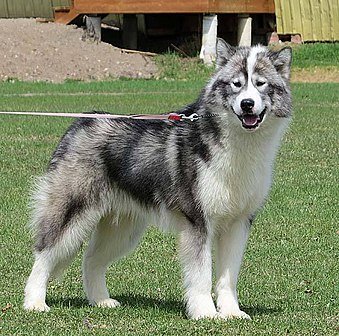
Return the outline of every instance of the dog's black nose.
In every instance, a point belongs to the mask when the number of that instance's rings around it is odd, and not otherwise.
[[[254,100],[252,99],[243,99],[241,102],[241,109],[245,112],[252,112],[252,110],[254,106]]]

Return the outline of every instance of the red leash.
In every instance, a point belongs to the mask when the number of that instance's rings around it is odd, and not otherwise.
[[[110,119],[123,118],[136,119],[159,120],[184,121],[183,120],[195,121],[200,118],[198,114],[194,113],[188,116],[181,114],[173,113],[158,115],[120,115],[93,113],[70,113],[38,112],[12,112],[0,111],[0,114],[5,115],[16,115],[39,116],[64,117],[79,118],[83,118],[106,119]]]

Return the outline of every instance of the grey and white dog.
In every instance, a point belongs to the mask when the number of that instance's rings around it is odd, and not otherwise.
[[[285,48],[279,51],[271,51],[262,46],[234,48],[219,38],[217,46],[217,70],[196,101],[177,112],[187,115],[197,113],[201,118],[196,122],[178,121],[85,118],[76,120],[63,137],[53,155],[46,174],[40,179],[33,197],[33,217],[31,225],[35,241],[34,253],[35,261],[25,289],[24,307],[29,310],[49,311],[45,301],[48,279],[60,274],[71,261],[83,242],[91,237],[83,261],[83,284],[89,303],[101,307],[117,307],[119,302],[110,297],[105,280],[105,273],[109,265],[135,248],[146,228],[153,224],[178,230],[188,318],[250,318],[239,307],[236,288],[238,275],[251,224],[257,211],[262,207],[270,188],[273,162],[283,134],[291,116],[291,97],[289,83],[291,48]],[[212,298],[212,244],[216,250],[216,305]]]

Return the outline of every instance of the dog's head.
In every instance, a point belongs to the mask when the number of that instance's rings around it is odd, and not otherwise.
[[[220,107],[227,113],[233,114],[229,119],[246,130],[253,131],[257,129],[269,119],[273,117],[288,117],[291,113],[291,97],[289,85],[290,68],[292,55],[291,48],[284,48],[279,51],[272,51],[263,46],[245,47],[240,47],[236,48],[229,45],[222,39],[218,39],[217,48],[217,71],[210,84],[207,91],[208,96],[208,100],[212,105]]]

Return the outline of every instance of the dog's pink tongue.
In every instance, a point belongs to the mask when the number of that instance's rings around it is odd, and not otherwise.
[[[247,114],[249,115],[244,115],[243,120],[244,123],[248,126],[252,126],[256,124],[258,120],[258,116],[254,115]]]

